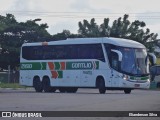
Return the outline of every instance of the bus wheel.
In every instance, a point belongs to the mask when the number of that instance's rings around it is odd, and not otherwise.
[[[131,93],[131,89],[124,89],[124,93],[126,94],[130,94]]]
[[[43,88],[44,92],[52,92],[52,87],[50,85],[50,81],[48,77],[44,77],[42,81]]]
[[[76,93],[78,89],[79,88],[73,87],[68,87],[67,89],[66,87],[66,92],[71,93]]]
[[[66,92],[66,88],[62,87],[60,87],[59,90],[61,93],[65,93]]]
[[[35,77],[33,80],[33,87],[34,87],[36,92],[42,92],[43,91],[42,82],[41,82],[39,77]]]
[[[105,94],[106,91],[104,79],[101,77],[100,76],[97,80],[97,83],[96,83],[99,90],[100,95],[101,94]]]

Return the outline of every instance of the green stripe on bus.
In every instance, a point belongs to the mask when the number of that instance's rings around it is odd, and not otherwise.
[[[58,74],[58,78],[63,78],[63,71],[57,71]]]
[[[64,69],[69,70],[81,70],[85,69],[86,70],[99,69],[99,61],[78,61],[76,62],[66,62],[66,67],[64,67]],[[46,70],[47,68],[47,62],[23,62],[25,63],[21,63],[20,68],[22,70]],[[62,67],[60,63],[61,62],[53,62],[54,66],[54,70],[61,70],[61,66]]]
[[[20,65],[20,69],[23,70],[46,70],[46,62],[27,62],[25,63],[21,63]]]
[[[54,62],[55,68],[55,70],[60,70],[60,66],[61,68],[60,63],[61,62]]]
[[[145,80],[149,79],[148,75],[147,77],[135,77],[131,76],[130,79],[135,80]]]

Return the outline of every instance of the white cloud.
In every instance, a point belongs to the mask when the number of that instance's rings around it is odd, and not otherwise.
[[[110,9],[113,12],[120,12],[118,13],[122,12],[124,13],[127,12],[134,12],[132,13],[139,12],[154,11],[160,10],[159,9],[159,0],[133,0],[135,1],[131,0],[90,0],[90,2],[95,9],[99,9],[104,8]]]
[[[15,1],[13,5],[12,3],[12,8],[10,9],[18,11],[20,10],[23,11],[23,10],[26,11],[30,11],[45,12],[54,12],[61,11],[65,11],[70,9],[70,5],[73,0],[67,0],[67,2],[64,0],[57,0],[59,1],[55,0],[13,0]]]
[[[3,14],[3,11],[8,11],[6,10],[10,9],[10,7],[14,4],[14,0],[0,0],[0,13]]]
[[[87,11],[91,9],[89,2],[89,0],[76,0],[71,4],[71,8],[76,11],[81,11],[79,12]]]
[[[150,29],[151,31],[149,32],[154,33],[158,33],[158,35],[160,35],[160,22],[159,24],[147,25],[146,27]],[[159,37],[159,38],[160,38],[160,37]]]
[[[64,30],[70,30],[71,33],[77,33],[78,27],[78,23],[75,21],[71,21],[67,20],[69,21],[65,21],[58,23],[60,22],[56,23],[48,28],[48,31],[53,34],[60,33]]]
[[[86,19],[90,21],[91,18],[96,18],[96,22],[100,25],[103,21],[103,17],[104,18],[110,17],[110,24],[112,24],[113,20],[123,16],[125,13],[129,13],[129,20],[133,21],[136,20],[141,20],[145,22],[147,24],[148,28],[150,27],[151,31],[160,33],[159,26],[159,21],[160,17],[157,19],[150,18],[150,19],[143,18],[140,16],[146,16],[149,12],[152,13],[159,12],[154,16],[160,16],[160,15],[159,0],[106,0],[0,0],[0,14],[3,15],[10,12],[10,13],[14,14],[17,20],[20,21],[25,21],[31,19],[41,18],[42,19],[41,23],[46,23],[49,25],[49,29],[48,29],[51,34],[55,34],[58,32],[63,31],[63,29],[68,29],[72,32],[73,31],[77,32],[78,28],[78,23],[79,21],[83,21],[83,19]],[[153,16],[153,14],[148,15]],[[140,13],[144,13],[145,14],[140,14]]]

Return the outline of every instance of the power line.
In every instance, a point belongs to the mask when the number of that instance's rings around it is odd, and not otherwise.
[[[122,13],[110,12],[102,12],[104,13],[100,12],[102,13],[98,12],[53,12],[55,11],[48,12],[44,11],[46,12],[42,11],[4,11],[0,10],[2,12],[8,12],[21,13],[45,13],[50,14],[51,13],[62,14],[66,14],[70,13],[75,14],[79,13],[80,14],[151,14],[155,13],[156,14],[160,14],[160,12],[144,12],[146,13],[138,12],[122,12],[124,13],[120,12]]]
[[[77,19],[82,18],[94,18],[98,19],[111,18],[117,18],[121,17],[120,14],[122,15],[127,14],[129,15],[129,18],[135,18],[135,17],[139,19],[160,19],[160,12],[156,12],[140,13],[112,13],[107,12],[101,13],[85,12],[50,12],[34,11],[0,11],[1,12],[16,14],[23,16],[33,16],[46,17],[63,18],[72,18],[76,19],[77,17]]]

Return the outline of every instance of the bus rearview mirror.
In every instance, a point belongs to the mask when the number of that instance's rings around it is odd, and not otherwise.
[[[117,53],[118,55],[118,61],[120,61],[121,63],[122,59],[122,53],[120,51],[112,49],[111,51]]]

